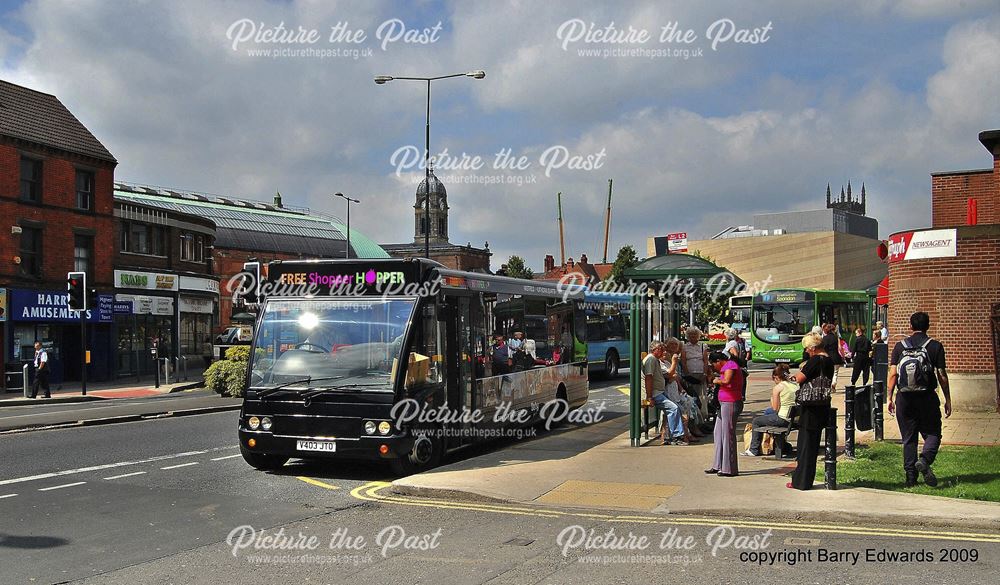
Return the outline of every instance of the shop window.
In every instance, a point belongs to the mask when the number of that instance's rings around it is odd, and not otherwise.
[[[41,203],[42,161],[23,156],[20,161],[20,170],[21,200],[36,203]]]
[[[76,205],[78,209],[90,211],[94,210],[94,173],[82,170],[76,170]]]
[[[25,276],[38,277],[42,277],[42,230],[38,228],[32,227],[22,226],[19,255],[21,259],[20,268],[21,274]]]
[[[76,234],[74,237],[74,270],[93,274],[93,255],[94,240],[93,236]]]

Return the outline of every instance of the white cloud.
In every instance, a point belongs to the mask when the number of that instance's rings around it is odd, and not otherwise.
[[[776,3],[714,5],[643,2],[618,7],[600,3],[455,3],[439,14],[427,5],[415,17],[388,3],[61,3],[41,1],[28,4],[21,13],[31,38],[19,60],[0,77],[56,94],[119,158],[118,178],[169,186],[268,199],[279,189],[286,202],[343,214],[343,204],[330,198],[337,190],[364,200],[352,210],[352,226],[385,243],[412,241],[415,176],[395,176],[388,160],[398,146],[422,142],[423,88],[413,82],[375,86],[372,75],[461,71],[476,66],[488,70],[485,81],[453,80],[435,90],[433,148],[482,155],[489,164],[499,147],[530,157],[532,168],[522,173],[479,171],[477,175],[536,176],[538,183],[521,185],[448,184],[453,243],[492,244],[495,268],[512,253],[522,255],[537,269],[545,253],[558,253],[555,194],[563,192],[568,254],[599,259],[608,177],[615,181],[612,251],[629,242],[643,254],[646,236],[686,230],[694,237],[710,235],[729,224],[750,223],[752,213],[821,206],[826,185],[866,181],[871,212],[880,219],[883,233],[929,223],[929,171],[987,166],[988,157],[975,135],[1000,120],[999,17],[950,22],[949,32],[940,40],[940,69],[921,63],[919,82],[893,79],[904,45],[853,53],[897,17],[948,19],[940,4],[913,2],[872,4],[861,18],[839,15],[840,4]],[[225,29],[243,16],[263,23],[323,29],[342,21],[370,31],[386,18],[400,17],[417,27],[445,20],[447,31],[436,45],[391,49],[362,60],[263,59],[232,51]],[[774,21],[773,40],[767,45],[728,47],[697,60],[589,59],[561,49],[555,30],[568,19],[652,29],[672,20],[703,35],[706,24],[725,16],[749,25]],[[607,153],[602,168],[591,171],[560,169],[547,178],[537,164],[540,153],[557,144],[576,154]],[[853,31],[824,46],[814,35],[839,26]],[[976,14],[983,7],[970,1],[959,14]],[[9,44],[9,31],[0,31],[0,43]]]

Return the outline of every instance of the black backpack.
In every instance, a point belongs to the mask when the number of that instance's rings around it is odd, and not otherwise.
[[[737,355],[733,359],[741,369],[747,369],[747,354],[744,340],[741,338],[737,338]]]
[[[911,339],[907,338],[902,341],[903,350],[897,366],[897,387],[900,392],[908,392],[934,390],[937,386],[936,370],[931,362],[927,347],[932,340],[929,338],[920,346],[911,345]]]

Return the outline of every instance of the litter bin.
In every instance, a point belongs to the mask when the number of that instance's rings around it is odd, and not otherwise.
[[[867,431],[872,430],[873,426],[872,422],[873,406],[874,402],[873,397],[873,388],[871,385],[856,387],[853,405],[853,413],[855,429],[859,431]]]
[[[13,371],[6,371],[4,375],[4,388],[6,392],[22,391],[24,385],[23,372],[21,371],[11,370]]]

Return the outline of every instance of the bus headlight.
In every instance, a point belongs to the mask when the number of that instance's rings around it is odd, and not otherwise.
[[[378,430],[381,435],[386,435],[390,433],[391,429],[391,424],[387,421],[383,421],[378,424]]]
[[[270,430],[272,426],[272,420],[268,417],[264,416],[261,420],[260,424],[262,429],[266,431]]]
[[[369,421],[365,421],[364,426],[365,433],[369,435],[373,435],[376,431],[376,423],[370,420]]]
[[[257,430],[260,426],[260,419],[255,416],[251,416],[248,420],[248,426],[253,430]]]

